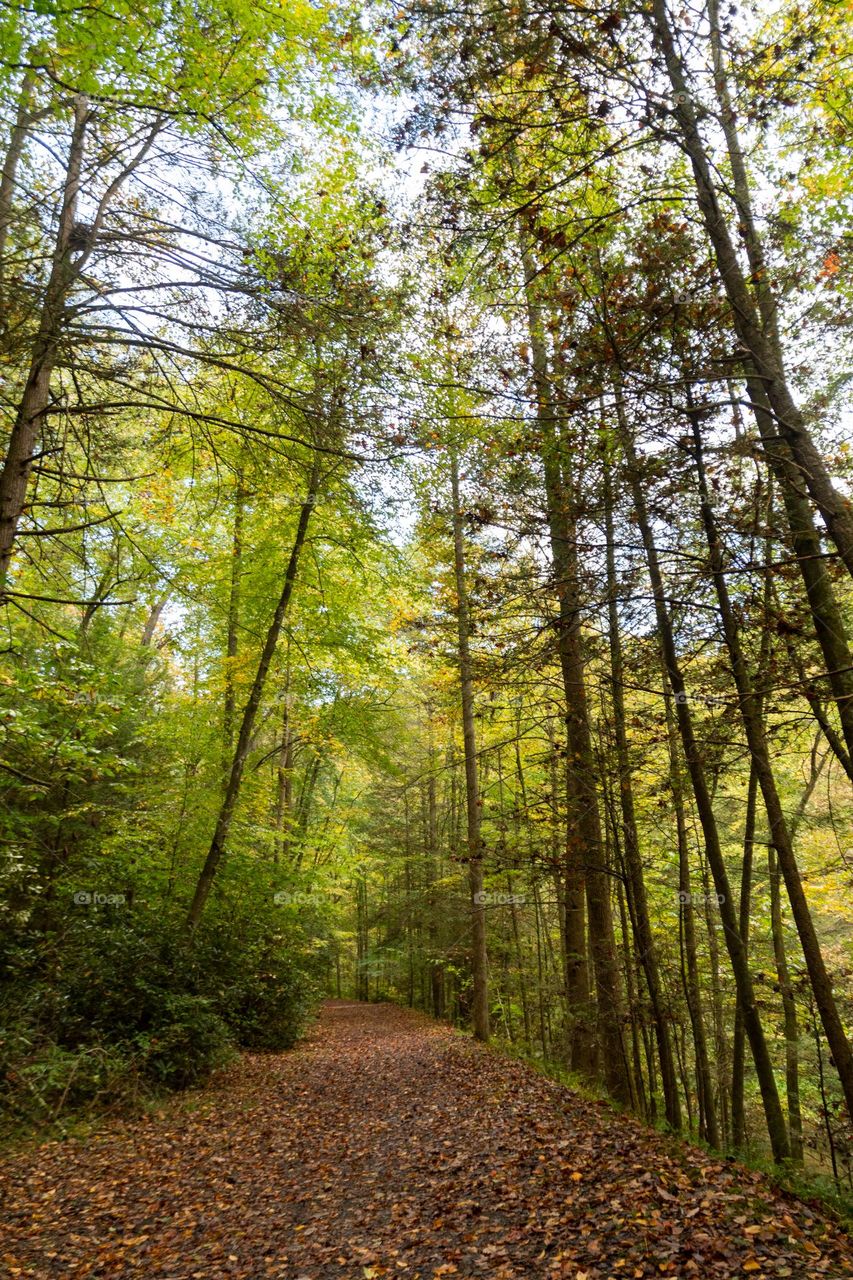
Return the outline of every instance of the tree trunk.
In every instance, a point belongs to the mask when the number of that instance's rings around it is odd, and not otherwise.
[[[725,640],[738,693],[742,721],[767,812],[771,840],[776,850],[820,1016],[849,1111],[853,1116],[853,1054],[839,1014],[801,879],[792,842],[777,789],[761,715],[760,700],[755,693],[741,646],[737,625],[727,586],[721,545],[708,492],[698,413],[691,413],[702,515]]]
[[[223,725],[222,773],[223,777],[223,790],[227,788],[233,751],[233,740],[236,705],[235,700],[234,672],[238,650],[238,637],[242,564],[245,495],[242,471],[238,471],[235,483],[234,506],[227,623]]]
[[[296,532],[279,599],[268,631],[251,690],[244,710],[227,785],[219,813],[211,845],[197,883],[186,921],[187,930],[191,935],[198,926],[217,872],[226,851],[226,845],[240,791],[254,726],[271,664],[292,596],[301,554],[310,518],[314,509],[319,481],[319,465],[315,456],[311,471],[306,498],[301,507]]]
[[[355,983],[357,1000],[369,1001],[369,984],[368,961],[369,942],[367,888],[364,877],[359,875],[356,882],[356,968]]]
[[[171,595],[171,589],[167,589],[164,593],[152,606],[147,617],[140,640],[140,647],[145,649],[151,646],[156,628]]]
[[[461,693],[466,793],[468,863],[471,900],[473,1001],[472,1016],[474,1034],[477,1039],[487,1042],[489,1034],[488,965],[486,943],[485,903],[483,889],[483,851],[480,830],[480,805],[474,712],[473,682],[470,652],[470,621],[465,570],[464,539],[460,502],[458,461],[456,450],[451,449],[451,478],[455,580],[456,584],[458,651]]]
[[[86,133],[90,117],[89,103],[86,97],[79,95],[74,99],[74,121],[66,168],[55,246],[26,384],[7,446],[6,455],[0,477],[0,592],[6,585],[10,561],[19,521],[24,508],[35,448],[49,404],[51,381],[64,322],[64,311],[67,292],[75,274],[71,244],[81,185]]]
[[[802,1166],[804,1156],[802,1119],[799,1084],[799,1034],[797,1010],[787,960],[783,926],[779,870],[775,850],[768,847],[768,864],[770,891],[771,925],[775,964],[782,1001],[786,1050],[786,1089],[792,1162]]]
[[[749,954],[749,933],[757,794],[758,787],[755,769],[751,766],[748,784],[739,907],[739,925],[745,951]],[[738,1004],[735,1011],[735,1021],[732,1049],[731,1120],[733,1146],[739,1150],[745,1148],[746,1130],[745,1124],[744,1095],[745,1041],[742,1010]]]
[[[581,640],[580,608],[575,530],[571,499],[563,483],[541,310],[533,292],[536,270],[529,250],[521,247],[527,312],[537,403],[537,418],[543,441],[542,452],[551,554],[558,601],[557,640],[566,709],[567,749],[567,808],[572,818],[567,843],[566,877],[567,941],[573,893],[578,885],[578,868],[583,866],[589,922],[589,940],[596,987],[597,1021],[606,1087],[613,1097],[628,1104],[631,1096],[627,1054],[623,1041],[623,1002],[611,907],[610,882],[602,837]],[[572,1062],[576,1069],[590,1073],[593,1054],[587,1038],[586,1009],[572,1009],[574,1018]]]
[[[611,684],[619,797],[621,809],[623,838],[622,842],[636,948],[648,990],[660,1064],[666,1120],[676,1132],[681,1126],[680,1103],[672,1047],[661,985],[657,954],[649,913],[634,805],[632,773],[625,722],[623,655],[618,612],[610,460],[604,456],[604,492],[607,582]]]
[[[628,1004],[629,1021],[631,1036],[631,1053],[636,1091],[636,1106],[640,1115],[650,1120],[651,1111],[647,1097],[640,1053],[639,1010],[637,994],[634,985],[634,977],[630,941],[630,932],[623,885],[620,879],[617,883],[617,905],[619,913],[622,936],[623,966]]]
[[[5,329],[9,322],[8,305],[5,292],[6,270],[6,253],[12,218],[12,210],[17,180],[17,172],[34,118],[32,110],[32,93],[35,80],[35,71],[27,66],[22,79],[15,122],[12,129],[0,176],[0,325]]]
[[[86,135],[91,116],[88,99],[82,94],[74,97],[74,119],[65,173],[54,251],[32,350],[28,375],[9,438],[0,477],[0,597],[7,586],[8,574],[19,522],[25,509],[29,480],[36,448],[49,407],[51,382],[66,321],[66,305],[70,291],[92,253],[98,230],[113,199],[126,180],[143,161],[164,123],[160,116],[154,121],[138,150],[108,186],[98,204],[85,247],[74,257],[73,236],[82,181]]]
[[[774,326],[776,302],[767,282],[759,293],[759,311],[748,286],[715,186],[711,164],[701,137],[687,79],[668,14],[666,0],[653,0],[651,12],[653,31],[662,51],[675,102],[672,113],[691,166],[700,210],[732,312],[735,331],[752,362],[768,398],[778,430],[789,448],[808,490],[849,573],[853,576],[853,511],[848,500],[835,490],[821,455],[810,436],[786,380],[778,344],[772,327],[765,331],[768,316]]]
[[[276,788],[274,860],[276,864],[284,862],[288,855],[290,844],[290,830],[293,817],[293,731],[291,697],[289,687],[289,659],[288,659],[281,711],[281,743],[276,760]]]
[[[431,886],[429,935],[430,939],[430,978],[432,1011],[435,1017],[442,1018],[445,1014],[445,971],[439,955],[438,922],[438,905],[435,898],[435,882],[440,876],[440,854],[438,830],[438,815],[435,754],[430,709],[429,740],[429,775],[426,781],[426,848]]]
[[[717,1101],[722,1145],[726,1150],[731,1144],[731,1130],[728,1093],[729,1079],[729,1054],[726,1027],[727,1016],[723,1004],[717,918],[710,899],[711,883],[706,855],[703,860],[701,880],[704,898],[703,916],[708,942],[711,1004],[715,1051],[715,1073],[717,1085]]]
[[[787,1159],[790,1154],[786,1127],[773,1071],[773,1067],[756,1003],[752,980],[733,905],[732,895],[700,749],[696,737],[666,602],[665,592],[632,436],[625,421],[620,387],[617,381],[617,407],[635,509],[645,550],[660,635],[671,689],[676,706],[676,716],[718,900],[724,935],[757,1074],[774,1159],[778,1162]]]
[[[685,958],[684,984],[693,1040],[700,1119],[700,1134],[714,1149],[721,1146],[708,1053],[698,961],[687,830],[684,808],[683,781],[678,757],[677,732],[670,699],[666,695],[667,675],[665,663],[662,668],[669,763],[669,776],[676,826],[679,867],[679,906],[681,933]]]

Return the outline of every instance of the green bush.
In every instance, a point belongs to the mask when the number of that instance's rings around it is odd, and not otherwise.
[[[215,1068],[224,1064],[233,1054],[233,1040],[228,1027],[205,997],[164,992],[159,1014],[162,1020],[151,1029],[136,1035],[135,1044],[139,1054],[140,1071],[146,1079],[169,1089],[177,1090],[195,1086],[203,1082]]]
[[[291,1048],[299,1037],[316,999],[315,989],[307,975],[283,958],[268,971],[258,974],[250,984],[245,984],[235,992],[230,1012],[229,1022],[240,1044],[248,1048],[271,1050]]]
[[[202,986],[241,1047],[270,1050],[290,1048],[297,1040],[318,998],[318,986],[311,960],[300,953],[297,939],[259,929],[242,932],[239,946],[234,945],[234,933],[227,934],[227,940],[219,930],[210,927],[197,939],[194,958],[200,969]]]
[[[95,1106],[101,1108],[118,1104],[133,1104],[144,1091],[144,1082],[140,1079],[134,1057],[127,1047],[97,1044],[71,1049],[50,1041],[34,1043],[31,1030],[18,1026],[5,1030],[0,1039],[0,1111],[6,1131],[28,1125],[49,1123],[70,1112]]]
[[[162,1091],[197,1087],[239,1047],[273,1050],[288,1048],[296,1041],[315,1001],[317,984],[310,957],[299,950],[299,937],[274,932],[269,923],[246,916],[239,928],[212,915],[192,941],[185,936],[182,917],[154,916],[139,909],[116,918],[106,913],[73,916],[58,948],[55,937],[28,937],[25,927],[5,941],[0,1026],[0,1105],[12,1126],[50,1122],[68,1111],[130,1102]]]
[[[129,1100],[138,1093],[138,1085],[133,1060],[117,1046],[92,1045],[82,1049],[70,1050],[51,1043],[45,1046],[36,1056],[21,1066],[19,1073],[29,1095],[42,1110],[53,1116],[94,1103],[105,1105]]]

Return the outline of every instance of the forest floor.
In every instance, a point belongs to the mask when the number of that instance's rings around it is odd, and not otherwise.
[[[571,1280],[621,1280],[625,1277],[839,1278],[853,1276],[853,1244],[839,1229],[801,1202],[778,1194],[761,1176],[669,1139],[419,1015],[393,1006],[329,1002],[310,1037],[289,1054],[245,1056],[204,1091],[171,1102],[157,1115],[108,1125],[88,1138],[42,1143],[0,1161],[0,1272],[13,1276],[61,1278],[138,1277],[147,1280],[267,1280],[481,1277],[497,1280],[567,1277]]]

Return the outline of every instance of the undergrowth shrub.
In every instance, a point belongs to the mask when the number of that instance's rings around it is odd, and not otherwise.
[[[183,931],[183,916],[148,913],[142,908],[111,913],[109,909],[71,917],[61,934],[40,932],[38,936],[24,924],[6,935],[0,946],[0,1107],[6,1131],[54,1122],[68,1113],[134,1105],[163,1091],[199,1086],[240,1047],[272,1050],[288,1048],[296,1041],[316,998],[315,960],[300,944],[298,936],[261,917],[226,921],[213,914],[191,941]]]

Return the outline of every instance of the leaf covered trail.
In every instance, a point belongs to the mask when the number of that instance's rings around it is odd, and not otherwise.
[[[649,1277],[853,1277],[853,1247],[846,1236],[804,1205],[777,1195],[760,1176],[668,1141],[627,1116],[617,1115],[409,1010],[330,1001],[309,1040],[287,1055],[248,1055],[196,1099],[198,1105],[172,1104],[161,1116],[108,1126],[87,1141],[51,1142],[2,1161],[0,1176],[4,1205],[0,1266],[12,1277],[144,1277],[149,1280],[376,1279],[380,1277],[487,1277],[498,1280],[556,1277],[584,1280]]]

